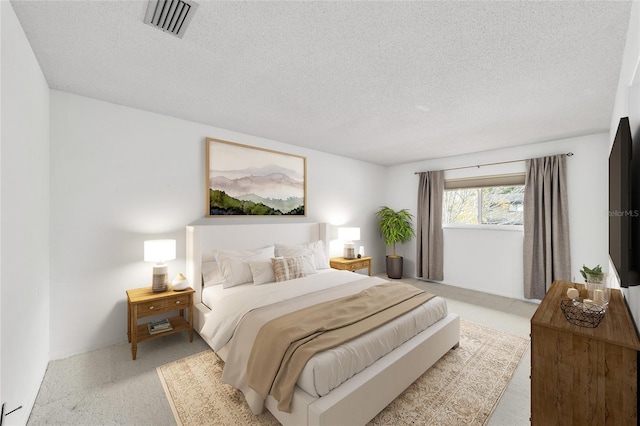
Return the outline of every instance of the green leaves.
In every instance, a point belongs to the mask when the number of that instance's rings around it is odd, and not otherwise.
[[[404,243],[410,241],[415,235],[412,225],[413,215],[406,209],[395,211],[387,206],[383,206],[376,212],[379,222],[380,235],[385,239],[385,246],[393,246],[393,255],[396,256],[396,243]]]
[[[586,282],[587,278],[587,274],[594,275],[603,275],[602,268],[599,264],[593,268],[590,268],[586,267],[583,263],[583,267],[580,271],[581,274],[585,280]]]

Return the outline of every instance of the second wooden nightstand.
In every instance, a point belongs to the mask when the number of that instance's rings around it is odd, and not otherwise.
[[[183,331],[189,331],[189,341],[193,342],[193,295],[196,291],[192,288],[188,288],[182,291],[173,291],[170,286],[168,291],[160,292],[153,292],[151,287],[126,290],[128,298],[128,339],[131,344],[132,359],[136,360],[137,344],[144,341]],[[150,334],[146,323],[138,325],[138,318],[174,311],[179,311],[179,316],[170,317],[171,330],[155,334]],[[185,317],[185,309],[189,310]]]
[[[347,259],[340,257],[335,258],[330,258],[330,267],[335,269],[344,270],[355,271],[361,269],[368,268],[368,275],[371,276],[372,274],[372,257],[365,257],[353,259]]]

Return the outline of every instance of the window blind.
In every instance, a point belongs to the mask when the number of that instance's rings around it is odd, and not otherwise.
[[[508,174],[487,176],[467,178],[449,179],[445,180],[444,186],[445,190],[451,189],[477,188],[507,186],[516,186],[525,184],[525,173],[518,173],[514,174]]]

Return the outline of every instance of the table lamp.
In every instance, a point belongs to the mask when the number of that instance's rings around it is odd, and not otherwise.
[[[160,292],[168,290],[168,266],[163,262],[176,259],[176,240],[166,239],[162,240],[150,240],[144,241],[144,260],[150,262],[156,262],[153,268],[152,291],[155,292]]]
[[[354,259],[356,258],[354,246],[353,241],[360,239],[360,228],[356,227],[338,227],[338,238],[344,242],[344,252],[343,257],[346,259]]]

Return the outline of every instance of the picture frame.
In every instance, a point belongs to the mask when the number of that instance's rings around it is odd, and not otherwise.
[[[306,188],[306,157],[212,138],[206,138],[206,213],[207,217],[234,216],[306,216],[307,193]]]

